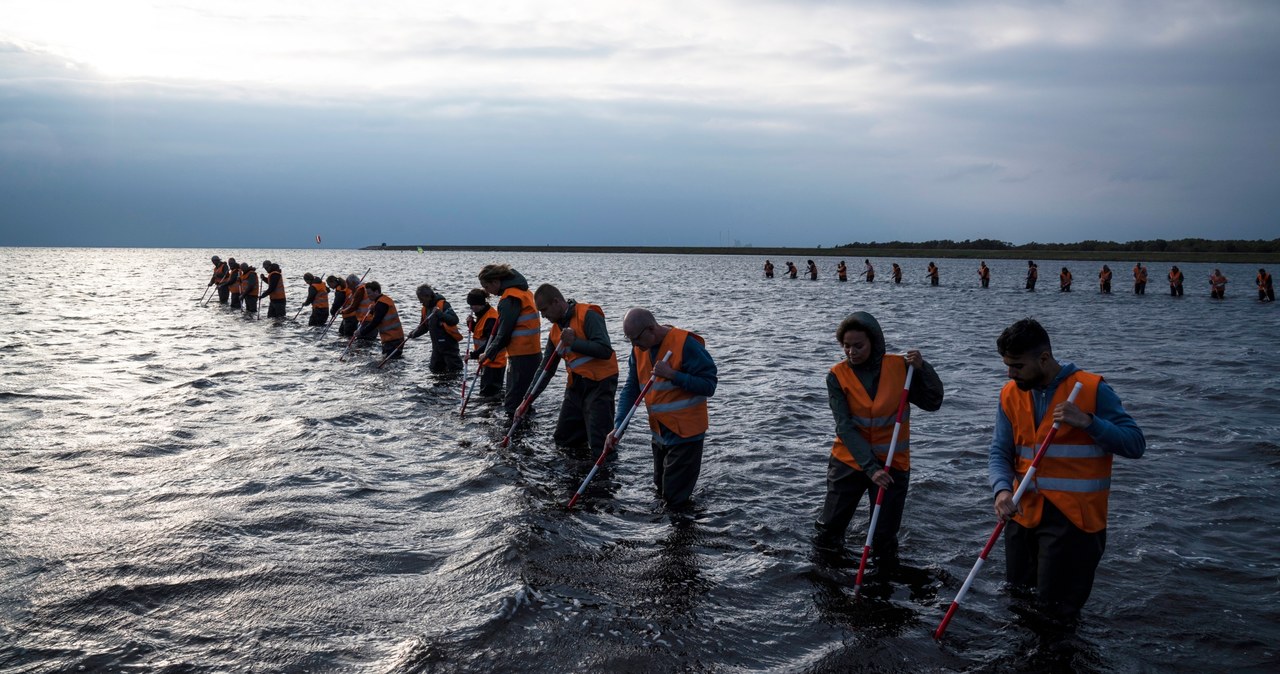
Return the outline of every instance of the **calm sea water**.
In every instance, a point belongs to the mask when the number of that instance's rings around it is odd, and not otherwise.
[[[977,288],[975,261],[941,260],[943,286],[924,285],[925,260],[903,260],[907,285],[834,281],[835,258],[820,259],[821,280],[761,279],[762,258],[739,256],[585,255],[318,251],[0,249],[0,266],[16,274],[7,294],[10,323],[0,347],[0,671],[142,671],[560,672],[571,671],[1276,671],[1280,664],[1280,553],[1275,495],[1280,469],[1280,359],[1276,352],[1277,308],[1254,301],[1252,266],[1223,265],[1233,283],[1222,303],[1207,299],[1208,265],[1187,263],[1188,296],[1172,300],[1159,280],[1140,298],[1121,281],[1109,298],[1095,293],[1096,263],[1040,261],[1045,278],[1036,294],[1022,291],[1024,261],[994,261],[992,289]],[[510,262],[534,284],[553,282],[570,297],[603,305],[617,344],[626,307],[648,305],[660,319],[702,333],[721,371],[694,520],[673,523],[655,501],[643,418],[579,511],[563,510],[592,459],[558,451],[550,441],[560,385],[549,388],[531,431],[507,451],[494,446],[504,430],[491,402],[458,419],[458,380],[428,374],[425,347],[411,342],[404,361],[378,371],[372,348],[341,364],[336,331],[317,343],[304,321],[248,320],[215,304],[198,307],[213,254],[279,262],[287,275],[291,316],[303,295],[302,273],[369,273],[407,310],[416,285],[427,280],[458,306],[483,263]],[[1004,374],[993,341],[1004,325],[1030,314],[1048,326],[1058,357],[1106,375],[1148,436],[1147,457],[1115,464],[1108,545],[1082,629],[1067,641],[1044,640],[1010,612],[1000,586],[1004,554],[999,546],[942,643],[930,636],[993,526],[984,459]],[[862,308],[880,318],[892,350],[919,348],[948,387],[942,411],[913,415],[913,473],[901,547],[921,578],[852,597],[852,573],[815,566],[808,548],[834,426],[825,400],[824,373],[842,356],[832,333],[841,316]],[[1077,272],[1077,292],[1056,293],[1056,270],[1066,263]],[[856,548],[865,532],[859,523],[849,536]]]

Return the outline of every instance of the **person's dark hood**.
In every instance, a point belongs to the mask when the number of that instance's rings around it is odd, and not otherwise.
[[[512,269],[510,277],[502,281],[500,287],[503,290],[514,287],[520,290],[528,290],[528,283],[521,273]]]
[[[885,342],[882,329],[877,320],[870,313],[859,311],[852,314],[860,329],[868,335],[872,342],[872,351],[870,357],[862,364],[854,368],[879,371],[881,361],[885,351]]]

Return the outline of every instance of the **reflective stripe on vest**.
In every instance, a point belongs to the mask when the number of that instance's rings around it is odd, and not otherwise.
[[[594,381],[600,381],[619,373],[616,355],[612,351],[607,359],[599,359],[570,351],[563,356],[568,370],[566,385],[572,387],[575,374]],[[593,311],[604,317],[603,310],[596,305],[574,302],[568,327],[580,338],[585,338],[585,320],[588,313]],[[553,322],[548,339],[549,344],[558,345],[561,337],[561,327]]]
[[[1075,526],[1090,534],[1105,529],[1113,456],[1096,445],[1085,431],[1063,424],[1055,437],[1055,443],[1049,447],[1020,503],[1023,512],[1013,518],[1024,527],[1035,527],[1040,523],[1044,499],[1049,499]],[[1103,379],[1098,375],[1078,370],[1060,382],[1040,424],[1034,425],[1034,406],[1031,392],[1019,390],[1013,382],[1007,383],[1001,393],[1001,406],[1013,429],[1015,448],[1015,472],[1019,484],[1027,472],[1041,440],[1048,434],[1053,422],[1052,410],[1066,400],[1076,381],[1084,385],[1074,405],[1087,414],[1096,413],[1098,387]]]
[[[531,292],[513,287],[508,287],[501,295],[502,300],[512,297],[516,298],[522,305],[507,347],[508,354],[512,356],[530,355],[539,354],[541,350],[540,338],[540,318]]]
[[[905,383],[906,369],[905,359],[900,355],[885,354],[882,358],[875,399],[873,401],[847,361],[843,361],[831,368],[840,385],[858,431],[881,462],[887,458],[897,414],[897,409]],[[904,471],[910,470],[910,404],[903,412],[903,420],[891,468]],[[832,456],[857,470],[863,470],[838,434],[832,444]]]
[[[706,397],[694,394],[667,380],[657,380],[644,399],[649,413],[650,428],[656,434],[661,433],[661,428],[665,428],[682,438],[694,437],[705,433],[709,425]],[[702,344],[706,343],[699,335],[668,325],[668,332],[656,350],[660,357],[670,351],[672,355],[667,364],[676,370],[680,370],[686,339],[691,337]],[[635,361],[638,381],[647,382],[652,373],[655,359],[649,350],[632,346],[632,357]]]
[[[364,284],[360,284],[350,291],[347,296],[342,313],[344,319],[353,317],[363,319],[365,310],[370,303],[368,297]]]

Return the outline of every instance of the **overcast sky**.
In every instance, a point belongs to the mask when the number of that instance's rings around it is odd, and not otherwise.
[[[1215,0],[965,2],[960,0],[858,2],[803,0],[490,1],[140,0],[3,0],[0,4],[0,245],[291,247],[377,244],[832,245],[853,241],[994,238],[1015,242],[1159,238],[1276,238],[1280,224],[1280,2]]]

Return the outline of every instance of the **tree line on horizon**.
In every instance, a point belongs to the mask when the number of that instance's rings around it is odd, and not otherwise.
[[[958,241],[947,239],[916,242],[902,241],[878,242],[856,242],[838,245],[834,248],[924,250],[1059,251],[1170,252],[1225,253],[1280,253],[1280,238],[1269,240],[1214,240],[1199,238],[1184,238],[1175,240],[1156,239],[1121,242],[1090,240],[1073,243],[1046,243],[1034,242],[1018,245],[1008,242],[991,239],[969,239]]]

